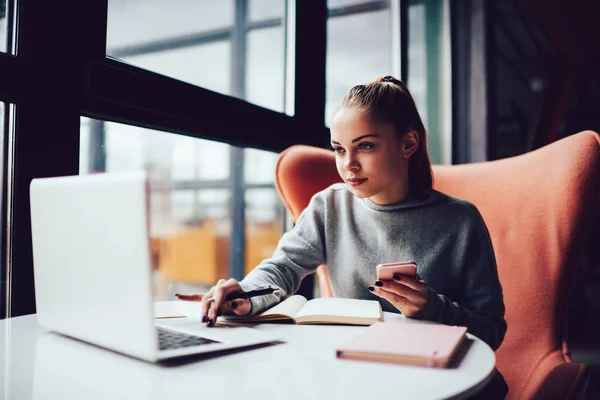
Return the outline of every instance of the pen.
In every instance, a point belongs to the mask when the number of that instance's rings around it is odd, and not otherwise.
[[[279,289],[273,288],[263,288],[245,292],[234,292],[229,294],[225,296],[225,301],[230,301],[234,299],[248,299],[248,298],[270,294],[271,294]],[[207,300],[208,303],[215,301],[215,297],[212,297]]]

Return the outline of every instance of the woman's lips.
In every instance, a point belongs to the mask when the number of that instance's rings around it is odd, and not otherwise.
[[[364,178],[360,179],[351,179],[347,180],[348,184],[353,187],[357,187],[361,185],[368,180],[366,179],[368,178]]]

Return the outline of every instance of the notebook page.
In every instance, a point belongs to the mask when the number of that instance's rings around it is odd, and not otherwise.
[[[293,295],[271,308],[260,314],[260,317],[275,315],[284,315],[293,318],[300,309],[304,306],[307,301],[306,298],[300,295]]]
[[[309,301],[306,304],[296,315],[297,318],[305,316],[319,315],[332,316],[343,316],[361,318],[375,318],[377,319],[381,317],[380,304],[376,301],[339,298],[317,298]]]

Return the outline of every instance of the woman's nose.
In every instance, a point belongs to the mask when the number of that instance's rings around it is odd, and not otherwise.
[[[354,171],[360,168],[360,164],[358,162],[354,157],[350,156],[345,160],[344,167],[345,169],[349,171]]]

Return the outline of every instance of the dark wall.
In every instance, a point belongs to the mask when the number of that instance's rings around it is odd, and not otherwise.
[[[499,159],[525,153],[529,150],[538,117],[540,113],[548,82],[552,76],[552,65],[557,60],[551,45],[526,13],[519,0],[501,0],[488,3],[488,66],[490,107],[489,112],[489,144],[488,155],[490,160]]]
[[[600,131],[600,57],[597,52],[598,43],[590,28],[577,29],[579,16],[596,13],[600,2],[577,2],[570,5],[562,3],[560,11],[556,1],[544,2],[533,0],[498,0],[487,3],[488,40],[487,47],[489,111],[488,155],[491,160],[522,154],[554,140],[588,129]]]

